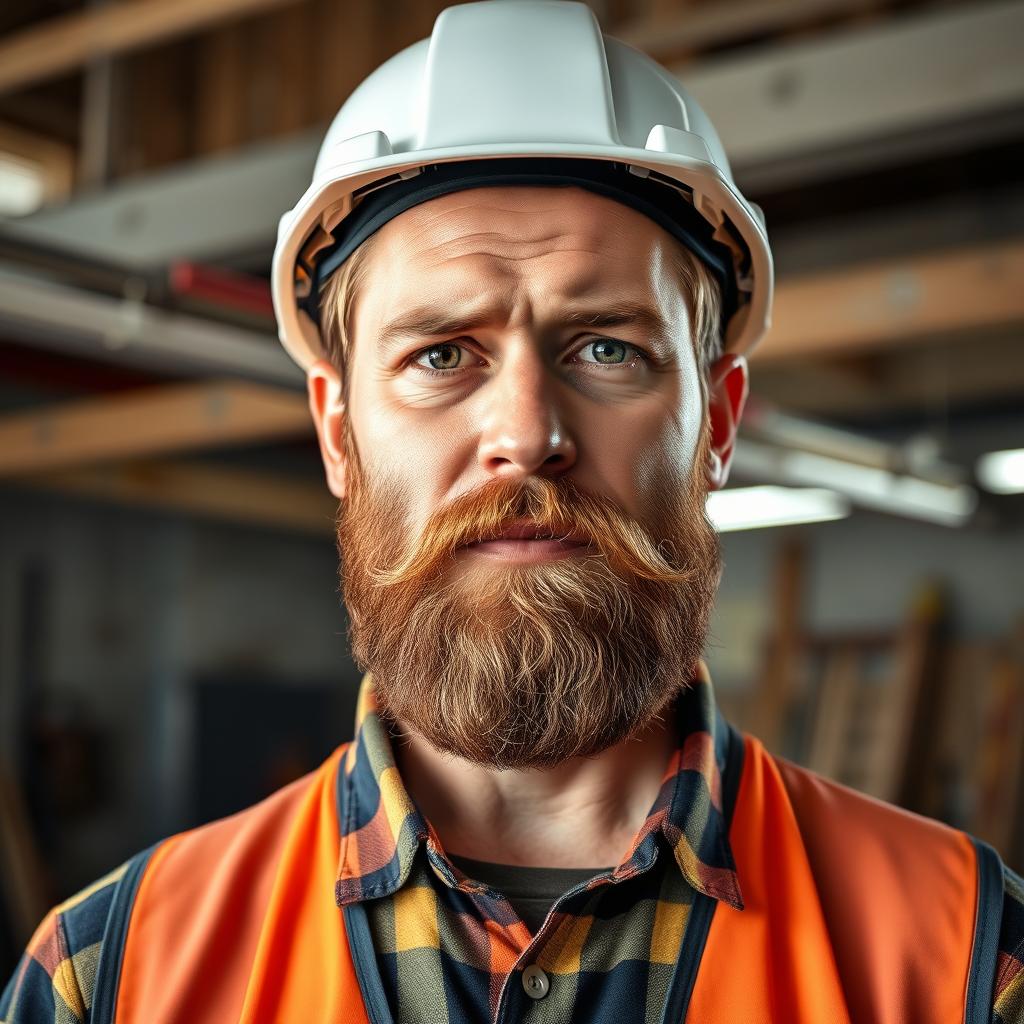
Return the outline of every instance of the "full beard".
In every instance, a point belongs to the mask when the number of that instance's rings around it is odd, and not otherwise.
[[[417,538],[410,539],[402,487],[382,474],[364,471],[346,425],[349,491],[338,512],[337,530],[342,592],[350,617],[349,637],[354,661],[371,675],[379,712],[387,720],[419,733],[438,750],[493,769],[547,769],[575,757],[592,757],[652,725],[691,681],[702,654],[721,573],[720,541],[706,514],[702,469],[710,441],[705,430],[688,482],[655,487],[649,526],[632,518],[603,496],[584,492],[568,477],[497,478],[434,511]],[[536,520],[545,534],[581,533],[593,542],[584,552],[541,563],[498,562],[465,551],[464,543],[493,535],[519,517]]]

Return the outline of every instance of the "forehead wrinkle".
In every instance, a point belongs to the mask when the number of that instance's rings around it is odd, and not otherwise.
[[[452,308],[464,308],[475,306],[510,310],[523,304],[532,305],[530,297],[537,283],[514,266],[530,257],[521,258],[487,255],[488,260],[494,259],[497,263],[490,268],[494,277],[482,283],[465,266],[464,261],[470,261],[482,254],[468,254],[462,257],[432,260],[433,269],[440,269],[444,275],[436,289],[429,287],[423,290],[430,294],[444,294],[443,305]],[[632,301],[660,309],[664,304],[663,296],[647,275],[625,283],[605,274],[606,264],[601,262],[580,269],[567,278],[561,274],[558,279],[544,282],[543,292],[548,304],[558,307],[589,299],[600,305],[606,302],[614,305],[625,295],[630,295]],[[410,302],[393,301],[392,306],[414,306],[419,304],[410,297]],[[464,263],[460,270],[453,270],[452,264]]]
[[[441,237],[427,243],[426,249],[459,242],[470,243],[476,240],[499,240],[504,244],[555,242],[561,239],[573,240],[587,247],[621,242],[621,224],[632,211],[610,200],[597,217],[572,210],[570,202],[551,206],[516,209],[467,199],[457,204],[444,205],[445,195],[402,213],[381,230],[390,233],[395,232],[400,246],[403,227],[413,245],[441,229]],[[498,225],[494,225],[495,214],[503,215]],[[552,225],[552,214],[558,219]]]
[[[541,300],[542,307],[596,299],[598,304],[626,290],[667,313],[673,304],[655,279],[663,268],[661,229],[635,219],[643,217],[611,201],[588,196],[588,204],[596,199],[601,211],[586,211],[577,219],[570,203],[511,210],[499,202],[482,203],[474,190],[445,205],[444,196],[407,211],[382,228],[390,237],[377,267],[384,293],[376,304],[381,314],[418,306],[425,298],[440,309],[473,299],[466,305],[500,307],[509,315],[517,307],[520,316],[525,295]],[[410,280],[404,267],[416,267]],[[493,223],[495,211],[500,214],[497,229]]]
[[[500,232],[477,232],[439,240],[427,246],[422,252],[436,263],[451,262],[461,259],[478,257],[517,262],[534,258],[541,260],[554,255],[563,256],[573,253],[585,254],[592,257],[607,257],[598,244],[560,232],[549,233],[528,238],[510,237]]]

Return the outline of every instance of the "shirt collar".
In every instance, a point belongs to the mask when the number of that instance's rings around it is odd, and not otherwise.
[[[722,810],[723,783],[731,732],[717,706],[707,665],[701,661],[689,688],[682,692],[673,707],[679,741],[666,767],[659,793],[623,861],[614,869],[613,876],[618,881],[644,872],[655,862],[659,836],[669,845],[679,870],[693,889],[743,910],[742,896]],[[422,846],[440,878],[453,888],[474,889],[449,862],[433,829],[419,811],[399,776],[388,729],[378,713],[371,673],[364,674],[360,687],[355,722],[355,738],[346,751],[339,774],[340,846],[335,898],[339,906],[395,893],[408,878],[415,855]]]

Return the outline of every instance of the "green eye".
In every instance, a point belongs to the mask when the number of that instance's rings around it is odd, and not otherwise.
[[[422,355],[425,355],[430,362],[431,368],[442,371],[455,369],[461,361],[460,355],[461,346],[450,342],[436,345],[422,351]]]
[[[585,359],[586,362],[598,362],[605,366],[615,366],[627,360],[631,346],[624,341],[616,341],[611,338],[603,338],[599,341],[593,341],[585,347],[583,351],[591,350],[594,354],[594,359]]]

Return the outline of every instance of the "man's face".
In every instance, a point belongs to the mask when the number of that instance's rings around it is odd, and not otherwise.
[[[718,540],[704,513],[706,461],[711,444],[686,299],[671,262],[674,240],[656,224],[624,205],[576,188],[497,187],[453,193],[406,211],[377,232],[354,310],[348,410],[336,420],[340,431],[338,540],[354,658],[372,674],[382,711],[444,751],[496,768],[547,767],[574,756],[593,755],[649,725],[689,680],[703,646],[720,571]],[[477,542],[525,519],[537,524],[537,533],[580,541]],[[330,418],[320,415],[321,443]]]
[[[539,473],[551,477],[569,473],[580,483],[614,498],[630,515],[643,516],[655,476],[666,472],[687,480],[704,418],[689,311],[670,261],[674,240],[649,219],[622,204],[577,188],[497,187],[459,192],[422,204],[395,218],[377,233],[367,274],[356,306],[349,415],[352,432],[367,457],[410,485],[408,515],[411,526],[421,526],[436,508],[490,479]],[[607,313],[621,304],[645,307],[664,321],[669,336],[658,338],[642,319],[602,328],[564,322],[572,312]],[[391,339],[388,328],[418,310],[430,317],[465,321],[465,328],[431,336],[414,332]],[[662,359],[666,365],[651,368],[636,358],[629,344]],[[444,343],[459,345],[413,359],[418,349]],[[604,339],[627,343],[602,350],[583,344]],[[449,376],[430,376],[422,370],[443,369]]]

